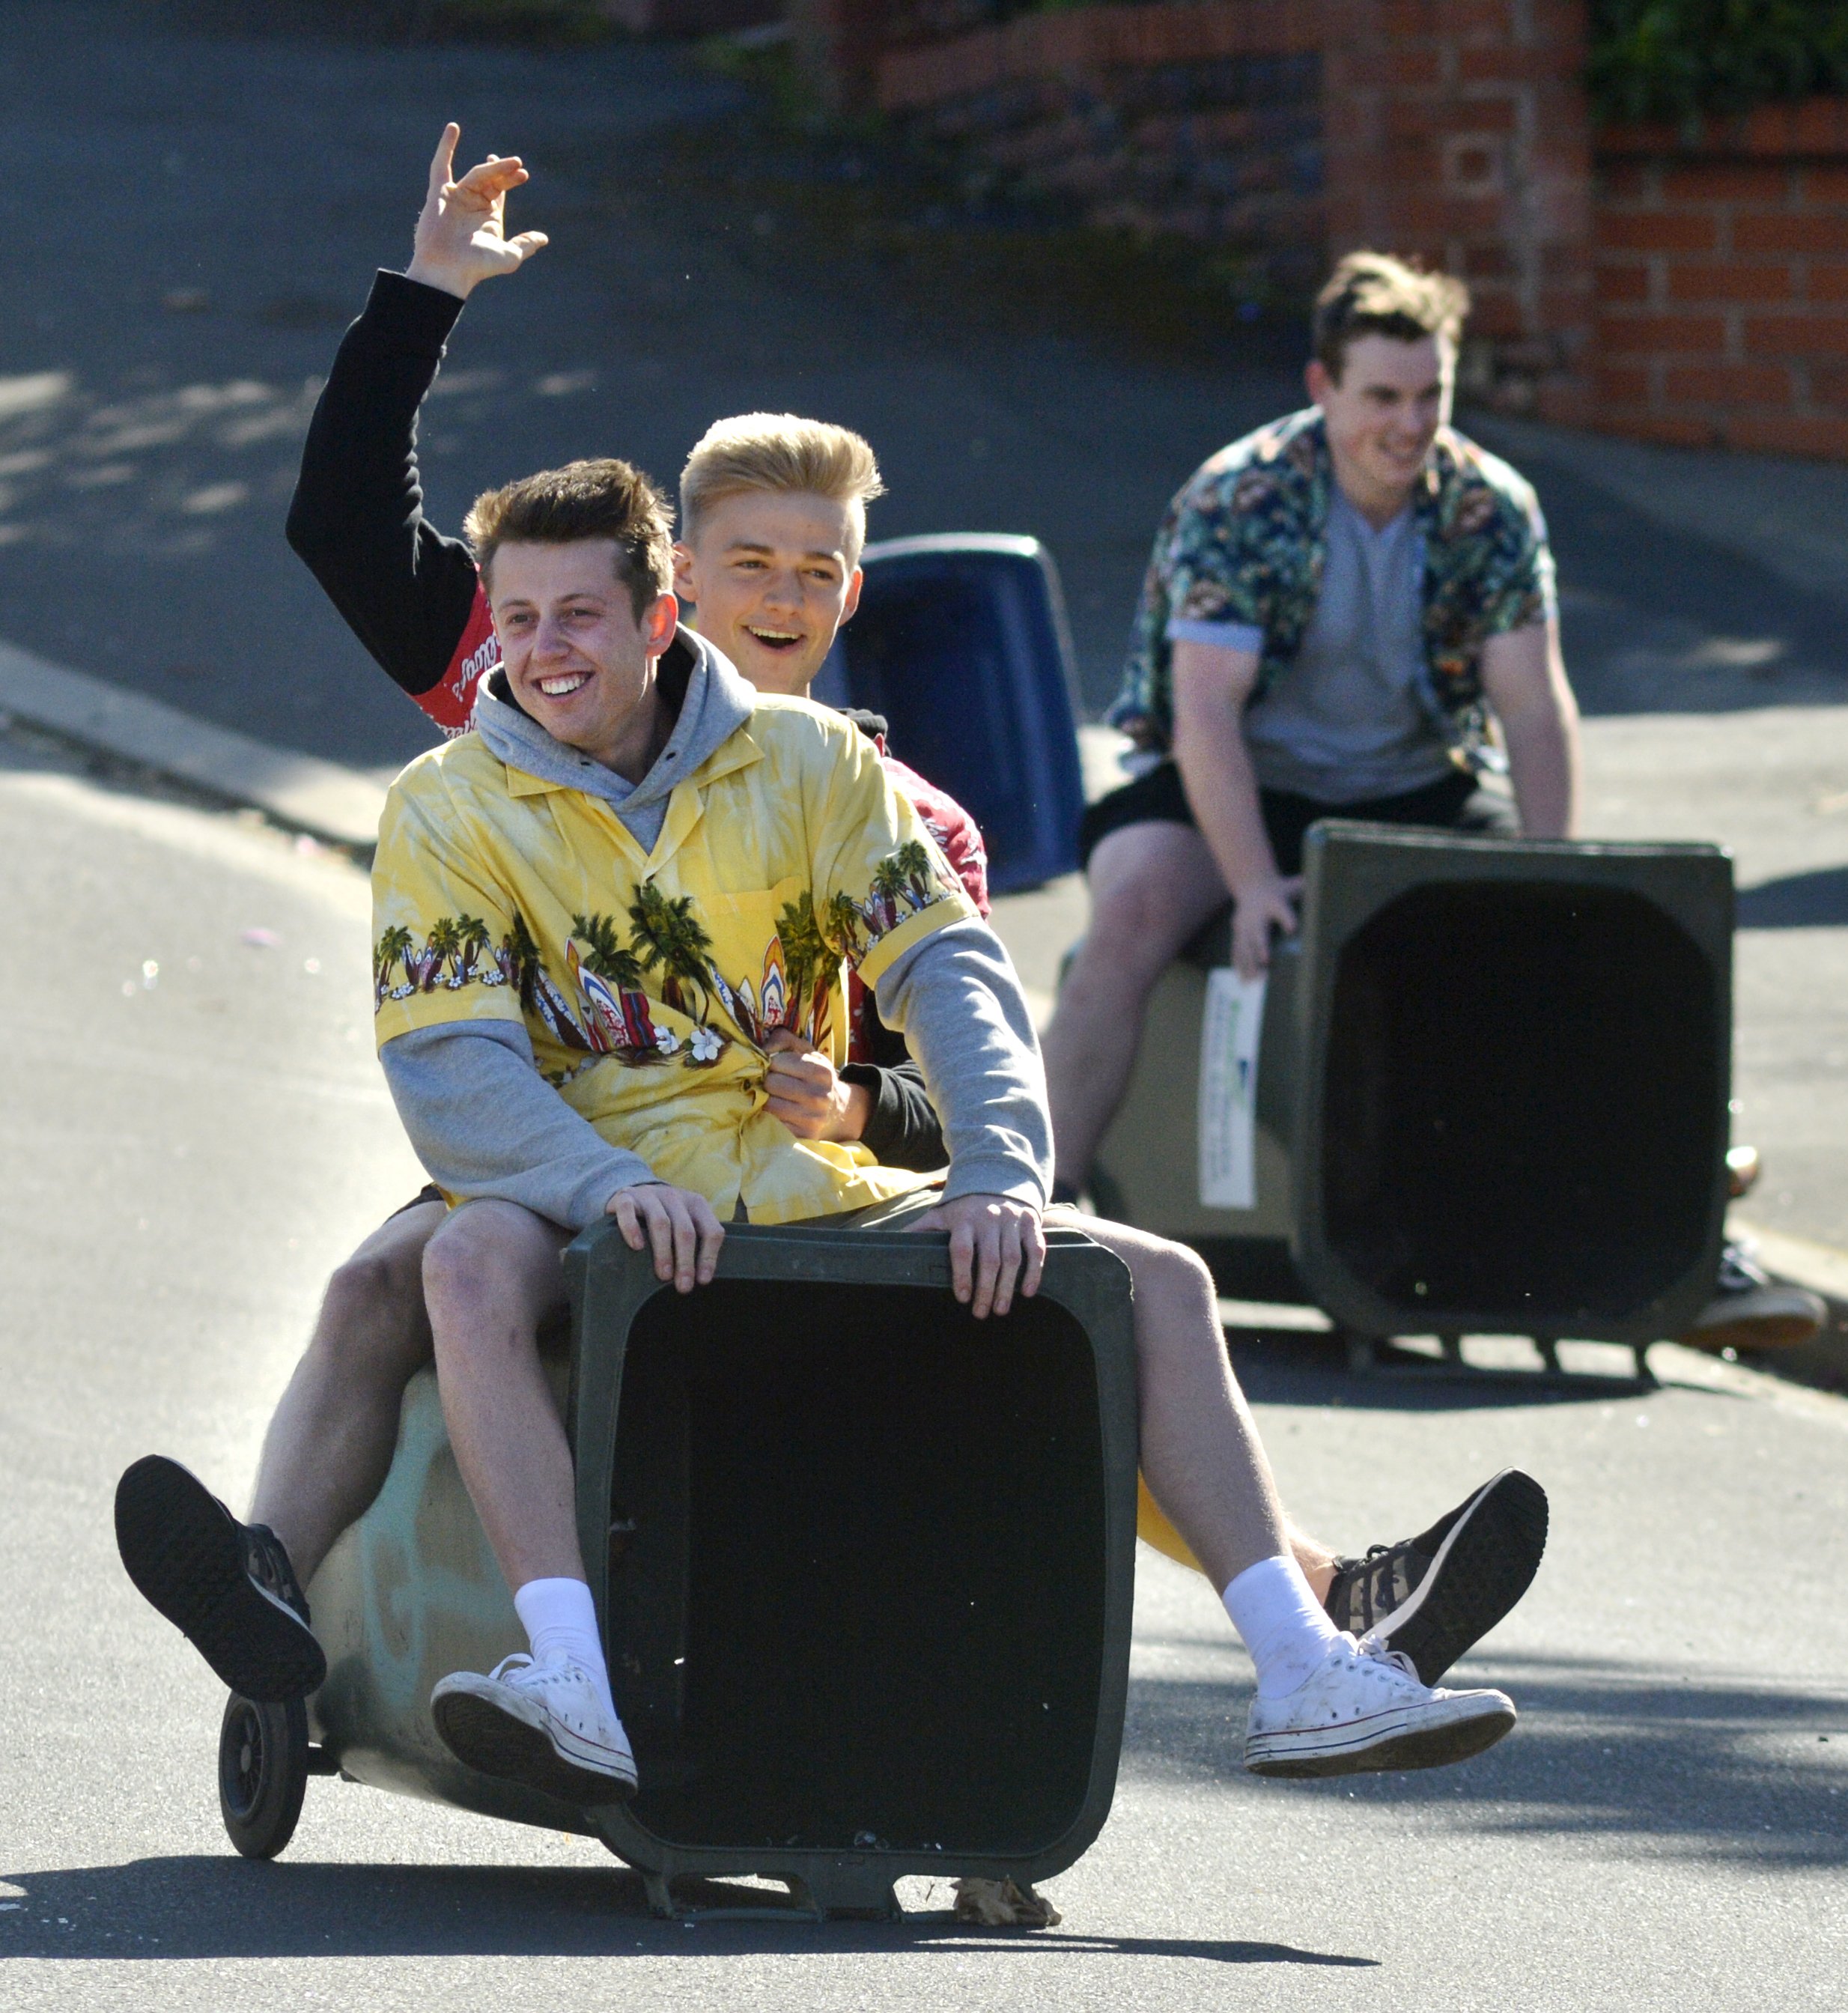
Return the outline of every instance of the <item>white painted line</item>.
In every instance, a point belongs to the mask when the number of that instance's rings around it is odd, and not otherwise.
[[[358,771],[207,723],[164,704],[0,642],[0,710],[70,738],[267,813],[281,822],[342,844],[368,848],[374,845],[385,792],[379,781]]]

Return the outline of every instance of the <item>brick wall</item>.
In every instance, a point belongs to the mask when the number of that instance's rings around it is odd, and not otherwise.
[[[1094,223],[1188,236],[1237,258],[1254,293],[1303,294],[1332,254],[1364,244],[1419,254],[1469,280],[1475,302],[1463,367],[1466,394],[1506,408],[1646,438],[1848,458],[1848,98],[1768,108],[1694,137],[1650,127],[1592,132],[1582,87],[1585,0],[1167,0],[1047,13],[1023,11],[1023,0],[794,0],[797,23],[834,48],[839,102],[878,109],[922,138],[949,144],[995,182],[1073,198]]]
[[[1592,324],[1589,256],[1590,163],[1582,88],[1585,19],[1583,0],[1325,0],[1328,228],[1332,252],[1369,245],[1420,254],[1469,281],[1474,301],[1464,375],[1473,396],[1568,421],[1586,417],[1585,364]]]
[[[1598,136],[1594,228],[1597,310],[1596,422],[1601,428],[1655,440],[1848,458],[1848,99],[1815,99],[1798,107],[1765,107],[1743,120],[1689,141],[1670,130],[1625,127]]]
[[[1237,255],[1249,292],[1299,295],[1312,285],[1323,259],[1321,29],[1316,9],[1289,0],[1196,0],[1196,3],[1099,6],[1067,13],[1029,14],[938,41],[923,39],[917,9],[905,17],[912,38],[882,56],[877,79],[879,109],[917,139],[950,145],[1013,194],[1064,197],[1096,226],[1192,238]]]

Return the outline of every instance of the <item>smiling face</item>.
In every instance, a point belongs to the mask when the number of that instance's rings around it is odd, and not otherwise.
[[[630,586],[617,575],[617,546],[613,539],[588,539],[566,543],[506,542],[494,551],[486,584],[509,683],[520,706],[556,738],[636,782],[641,781],[665,740],[667,729],[655,675],[656,661],[672,641],[678,609],[672,595],[660,595],[635,615]]]
[[[1456,361],[1455,345],[1438,335],[1410,341],[1373,332],[1354,337],[1347,345],[1339,383],[1319,360],[1308,365],[1307,384],[1310,397],[1324,413],[1337,480],[1356,507],[1378,522],[1387,521],[1403,508],[1425,462],[1437,430],[1449,417]]]
[[[675,547],[677,592],[695,606],[698,629],[760,691],[804,696],[832,645],[837,628],[857,606],[862,581],[856,561],[863,532],[856,507],[810,492],[749,490],[721,497],[703,509],[689,541]]]

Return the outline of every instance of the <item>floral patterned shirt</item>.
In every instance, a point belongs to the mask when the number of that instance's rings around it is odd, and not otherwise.
[[[752,1221],[774,1223],[854,1209],[911,1191],[930,1177],[879,1165],[863,1144],[799,1139],[767,1110],[763,1046],[773,1028],[791,1028],[839,1065],[847,1059],[849,971],[874,986],[897,956],[933,933],[977,912],[910,802],[892,787],[873,745],[840,717],[802,700],[755,695],[752,717],[674,788],[658,839],[646,850],[603,799],[509,767],[473,731],[413,761],[389,792],[374,872],[375,1005],[378,1046],[413,1029],[454,1021],[503,1019],[524,1025],[539,1071],[609,1143],[640,1154],[660,1179],[702,1192],[724,1219],[742,1197]]]
[[[1293,663],[1315,607],[1323,567],[1334,470],[1321,412],[1311,407],[1260,428],[1211,456],[1173,500],[1158,532],[1135,622],[1123,687],[1108,718],[1143,746],[1166,751],[1172,735],[1171,623],[1223,624],[1260,631],[1264,641],[1253,702],[1271,688]],[[1550,617],[1554,608],[1554,570],[1543,520],[1532,487],[1510,466],[1448,427],[1440,429],[1412,499],[1423,545],[1423,637],[1429,688],[1423,695],[1458,755],[1471,760],[1486,735],[1479,666],[1485,640]]]

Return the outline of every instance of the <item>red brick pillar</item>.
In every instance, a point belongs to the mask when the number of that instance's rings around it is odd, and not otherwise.
[[[1591,323],[1590,123],[1581,81],[1586,27],[1585,0],[1324,0],[1328,32],[1324,72],[1327,213],[1334,252],[1364,246],[1419,255],[1467,280],[1474,297],[1465,383],[1478,397],[1567,421],[1586,417],[1585,373]]]

